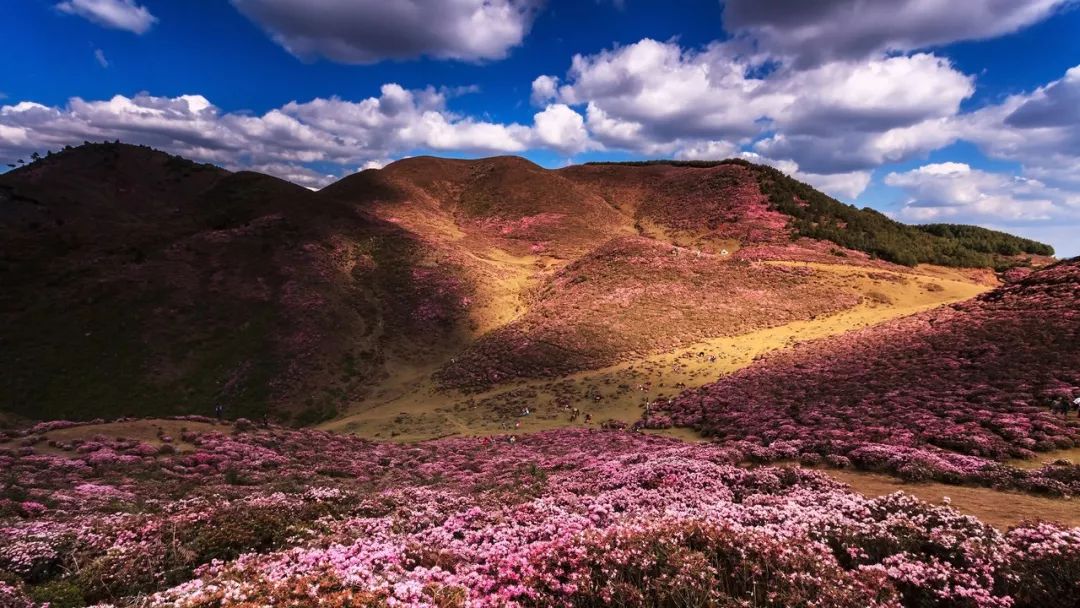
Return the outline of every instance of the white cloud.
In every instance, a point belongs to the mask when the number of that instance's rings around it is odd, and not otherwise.
[[[840,59],[859,59],[891,52],[906,52],[966,40],[986,39],[1013,32],[1042,20],[1073,0],[966,0],[960,4],[951,0],[725,0],[723,18],[725,28],[759,49],[777,56],[787,56],[803,67]]]
[[[95,59],[99,65],[103,68],[109,68],[109,62],[104,53],[103,49],[95,49],[94,54]]]
[[[977,144],[988,156],[1022,163],[1025,174],[1059,185],[1080,189],[1080,65],[1067,71],[1062,78],[1028,93],[1011,96],[999,104],[991,105],[964,116],[956,122],[962,138]]]
[[[839,128],[855,131],[878,132],[915,125],[925,120],[955,115],[959,109],[960,103],[974,92],[974,79],[955,70],[947,59],[923,53],[914,55],[872,59],[854,62],[832,62],[807,70],[777,73],[768,83],[791,101],[776,117],[779,127],[790,133],[801,134],[824,134]]]
[[[710,141],[703,141],[691,143],[678,150],[675,154],[676,159],[693,160],[721,160],[737,156],[739,151],[739,146],[733,142],[720,140],[721,141],[714,140]]]
[[[553,104],[534,116],[536,139],[542,145],[569,154],[577,153],[586,149],[590,145],[589,135],[585,128],[583,117],[565,104]]]
[[[374,169],[381,169],[392,162],[394,162],[390,159],[373,159],[365,162],[356,170],[359,171]]]
[[[420,0],[398,1],[374,0],[232,0],[233,5],[243,14],[266,30],[276,42],[296,56],[306,59],[321,57],[344,63],[372,63],[387,59],[404,59],[426,56],[444,59],[475,60],[501,59],[527,35],[538,8],[538,0]]]
[[[886,184],[904,190],[908,197],[896,215],[903,220],[922,222],[1003,223],[1007,224],[1055,221],[1080,222],[1080,196],[1048,186],[1038,180],[975,169],[964,163],[949,162],[925,165],[910,171],[889,173],[884,180]]]
[[[575,55],[565,81],[544,75],[533,82],[533,100],[556,98],[567,105],[584,105],[588,128],[596,140],[607,147],[649,153],[688,150],[702,142],[724,141],[741,147],[761,137],[753,149],[765,156],[792,159],[813,175],[863,172],[882,163],[907,159],[954,141],[956,130],[944,124],[958,113],[961,102],[974,92],[973,78],[956,70],[946,59],[924,53],[907,56],[881,57],[860,61],[835,61],[802,71],[740,54],[737,45],[716,42],[700,50],[685,49],[675,43],[647,39],[589,56]]]
[[[850,201],[856,199],[867,187],[871,181],[872,175],[870,171],[854,171],[853,172],[826,174],[819,174],[803,172],[796,172],[793,177],[805,182],[826,193],[838,199]]]
[[[569,155],[593,146],[581,115],[565,105],[555,104],[536,114],[533,125],[494,123],[456,114],[446,107],[446,94],[435,89],[408,90],[396,84],[386,84],[377,96],[351,102],[336,97],[289,103],[260,115],[223,112],[202,95],[159,97],[143,93],[130,98],[119,94],[108,100],[90,101],[73,97],[65,107],[54,107],[28,102],[0,106],[0,154],[16,157],[83,142],[119,139],[128,143],[146,144],[194,159],[235,167],[261,167],[272,173],[314,188],[325,183],[326,173],[304,165],[328,162],[343,168],[385,163],[416,150],[467,152],[479,154],[522,152],[531,148],[545,148]]]
[[[542,106],[557,98],[557,91],[559,79],[556,77],[546,75],[542,75],[533,80],[531,87],[532,91],[531,100],[534,105]]]
[[[871,181],[872,176],[870,171],[857,171],[840,173],[822,174],[813,173],[800,170],[799,164],[789,159],[779,160],[763,156],[753,152],[743,152],[738,155],[751,162],[768,165],[777,169],[798,180],[805,182],[826,193],[836,198],[844,200],[851,200],[856,198],[864,191]]]
[[[61,12],[82,17],[104,27],[125,30],[138,34],[142,34],[148,31],[158,20],[146,7],[139,5],[133,0],[66,0],[57,4],[56,8]]]
[[[645,39],[636,43],[588,56],[574,55],[565,85],[559,88],[559,101],[572,105],[589,104],[588,113],[599,127],[598,137],[603,143],[622,147],[628,144],[627,135],[632,134],[641,146],[670,142],[679,138],[698,139],[738,139],[752,135],[759,130],[755,120],[777,111],[791,101],[765,90],[765,81],[748,76],[751,66],[744,63],[724,44],[713,44],[700,51],[683,49],[676,43]],[[611,141],[603,141],[610,134]]]

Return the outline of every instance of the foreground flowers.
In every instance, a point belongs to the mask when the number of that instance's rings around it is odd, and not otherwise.
[[[31,431],[0,455],[0,467],[9,472],[0,509],[0,597],[9,605],[31,605],[31,598],[57,606],[93,604],[188,607],[290,605],[359,606],[699,606],[1070,606],[1080,589],[1080,532],[1043,523],[1024,526],[1004,535],[970,517],[899,494],[876,499],[860,497],[818,473],[796,469],[736,467],[746,454],[716,445],[695,445],[619,431],[558,431],[523,437],[515,443],[462,438],[409,446],[376,444],[322,432],[248,427],[243,432],[185,432],[175,448],[101,437],[50,444]]]

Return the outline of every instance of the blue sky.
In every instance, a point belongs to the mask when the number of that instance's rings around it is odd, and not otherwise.
[[[1046,240],[1064,255],[1080,255],[1080,8],[1071,0],[970,0],[958,11],[954,0],[750,0],[659,2],[640,0],[247,0],[188,2],[157,0],[33,0],[6,7],[0,35],[7,65],[0,75],[0,157],[4,162],[85,140],[115,139],[146,144],[232,168],[254,168],[316,188],[355,170],[422,153],[468,157],[518,153],[550,168],[595,159],[746,157],[776,166],[848,202],[876,207],[902,220],[976,223]]]

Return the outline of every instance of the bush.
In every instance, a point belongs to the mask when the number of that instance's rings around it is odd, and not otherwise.
[[[926,263],[948,266],[993,268],[999,264],[1000,257],[1021,252],[1043,255],[1053,255],[1051,246],[1003,233],[972,226],[944,225],[909,226],[896,221],[870,208],[859,209],[842,203],[807,185],[791,178],[771,167],[753,165],[761,190],[768,198],[773,208],[793,217],[794,235],[830,241],[839,246],[864,252],[891,262],[907,266]]]
[[[48,604],[49,608],[79,608],[87,605],[82,590],[75,581],[64,579],[52,581],[29,589],[29,596],[36,602],[43,604]]]
[[[198,563],[205,563],[214,559],[225,560],[233,559],[246,552],[268,550],[283,544],[289,534],[290,526],[297,520],[287,509],[274,507],[257,507],[233,506],[214,514],[211,519],[200,527],[190,545]]]
[[[807,541],[801,543],[781,542],[765,535],[741,532],[703,523],[682,523],[657,526],[643,531],[626,530],[584,541],[582,547],[560,547],[548,555],[538,578],[530,582],[539,593],[524,604],[532,606],[566,605],[573,606],[675,607],[680,606],[786,606],[819,605],[847,608],[895,605],[895,591],[878,572],[845,571],[817,544]]]
[[[1036,523],[1019,527],[1010,531],[1006,536],[1012,551],[1011,560],[1004,576],[1000,578],[1008,593],[1015,598],[1015,608],[1073,608],[1080,597],[1080,528],[1070,529],[1047,523]]]
[[[866,299],[874,303],[888,305],[893,303],[892,298],[886,294],[878,291],[870,291],[865,294]]]

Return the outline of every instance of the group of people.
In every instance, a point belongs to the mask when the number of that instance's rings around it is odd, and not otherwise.
[[[1049,398],[1049,408],[1052,413],[1060,413],[1063,417],[1067,418],[1072,410],[1076,410],[1080,417],[1080,396],[1073,397],[1065,394],[1060,394]]]

